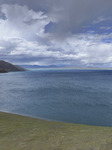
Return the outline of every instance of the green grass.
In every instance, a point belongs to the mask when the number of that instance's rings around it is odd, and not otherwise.
[[[83,125],[66,123],[58,122],[45,121],[22,116],[4,113],[0,112],[0,150],[112,150],[112,128],[110,127],[100,127]]]

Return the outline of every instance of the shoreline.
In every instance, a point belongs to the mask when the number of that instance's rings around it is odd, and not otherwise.
[[[109,128],[107,127],[112,128],[112,126],[105,126],[101,125],[103,126],[99,125],[85,124],[77,123],[71,122],[67,122],[58,120],[46,119],[48,118],[35,117],[31,115],[20,114],[18,113],[14,113],[6,111],[0,111],[0,113],[3,113],[11,115],[15,115],[27,118],[38,120],[43,121],[52,122],[63,123],[68,124],[79,125],[93,127],[101,127],[101,128],[103,127],[107,128],[105,127]]]
[[[112,127],[91,126],[87,125],[76,124],[60,122],[42,120],[29,117],[23,116],[17,114],[13,114],[5,112],[0,112],[0,149],[3,150],[7,150],[5,149],[12,150],[29,150],[27,149],[34,150],[85,150],[111,150],[112,148]]]

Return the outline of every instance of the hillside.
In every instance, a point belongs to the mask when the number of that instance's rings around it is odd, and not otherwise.
[[[11,64],[11,63],[3,61],[4,60],[0,60],[0,73],[4,73],[14,71],[25,71],[25,69],[19,66]]]
[[[102,127],[82,125],[58,122],[47,121],[25,117],[17,115],[4,113],[0,112],[0,150],[112,150],[112,127]]]

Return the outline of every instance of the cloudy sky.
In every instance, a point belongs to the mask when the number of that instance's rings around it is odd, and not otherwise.
[[[0,60],[4,60],[9,61],[13,63],[23,65],[27,64],[30,65],[60,65],[74,66],[105,67],[112,67],[112,4],[112,0],[50,0],[0,0]]]

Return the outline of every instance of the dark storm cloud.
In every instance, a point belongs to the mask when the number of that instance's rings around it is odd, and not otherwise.
[[[7,18],[4,13],[0,12],[0,19],[6,20]]]
[[[33,1],[29,0],[0,0],[0,4],[6,3],[9,4],[16,4],[25,5],[34,10],[37,11],[41,10],[48,14],[48,15],[53,17],[57,19],[57,23],[56,23],[55,27],[52,32],[57,35],[57,34],[62,35],[64,34],[64,36],[69,33],[75,33],[83,31],[83,26],[85,26],[89,24],[93,20],[97,18],[98,17],[103,16],[107,17],[108,16],[112,13],[111,7],[112,5],[112,1],[110,0],[88,0],[48,0],[36,0],[38,1],[32,0]]]

